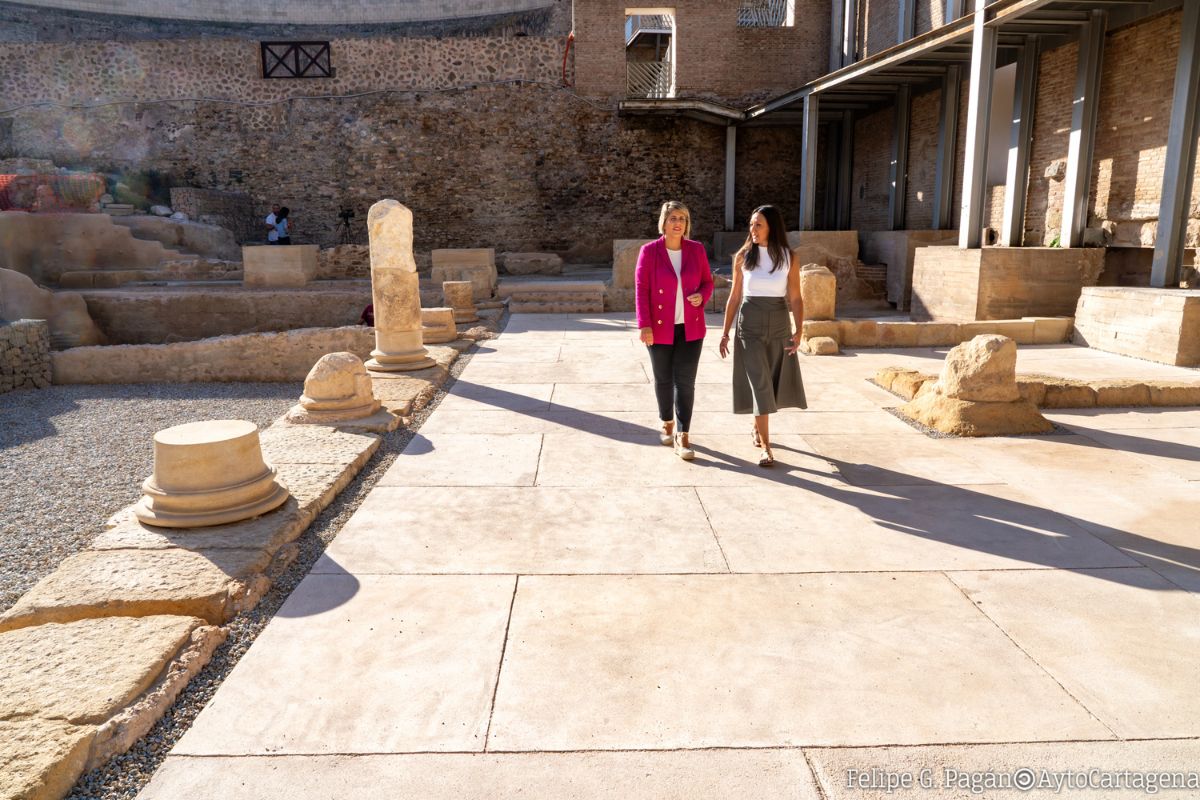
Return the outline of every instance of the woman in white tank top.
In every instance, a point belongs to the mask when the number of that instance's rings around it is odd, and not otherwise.
[[[769,415],[784,407],[807,408],[797,354],[803,322],[803,307],[799,284],[799,270],[790,257],[783,217],[775,206],[758,207],[751,216],[747,240],[735,256],[732,284],[725,312],[724,329],[719,348],[722,359],[729,354],[730,330],[736,320],[737,325],[733,351],[733,413],[754,415],[753,441],[761,451],[758,464],[766,468],[774,464],[769,435]],[[794,331],[788,319],[789,308],[794,322]]]

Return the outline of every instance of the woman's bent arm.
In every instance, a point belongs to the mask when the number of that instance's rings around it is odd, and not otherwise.
[[[732,326],[742,299],[742,281],[741,256],[735,256],[733,267],[731,286],[724,314],[723,333],[719,347],[722,358],[728,354],[728,343],[729,333]]]
[[[795,332],[791,338],[793,350],[799,347],[802,336],[804,313],[802,295],[800,287],[799,269],[794,260],[789,269],[787,292],[787,299],[793,316],[795,327]]]

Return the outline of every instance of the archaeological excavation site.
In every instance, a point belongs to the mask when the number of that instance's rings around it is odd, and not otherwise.
[[[1200,622],[1200,0],[687,0],[645,8],[598,0],[264,1],[0,0],[0,800],[648,798],[1200,797]]]

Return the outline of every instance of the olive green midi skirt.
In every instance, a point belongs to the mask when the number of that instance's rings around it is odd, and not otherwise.
[[[785,353],[785,347],[790,346],[792,334],[787,305],[783,297],[745,297],[739,309],[733,351],[733,413],[761,415],[773,413],[785,407],[807,408],[798,355]]]

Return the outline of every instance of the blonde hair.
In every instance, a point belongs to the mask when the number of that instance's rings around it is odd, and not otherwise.
[[[658,232],[663,235],[665,225],[668,217],[672,211],[681,211],[686,216],[687,221],[683,235],[684,238],[689,238],[691,231],[691,224],[690,211],[682,202],[671,200],[663,203],[660,211],[660,215],[658,225]]]

